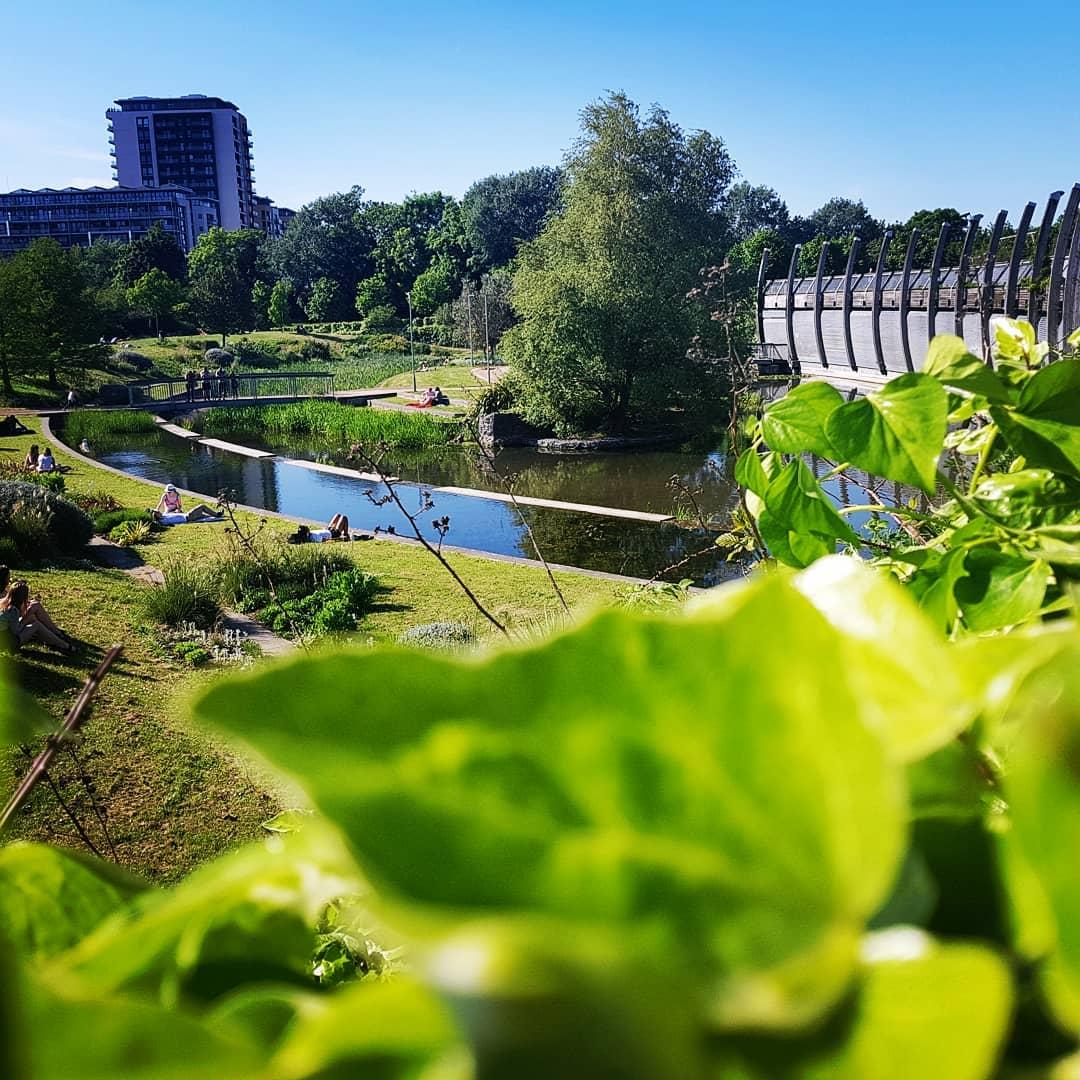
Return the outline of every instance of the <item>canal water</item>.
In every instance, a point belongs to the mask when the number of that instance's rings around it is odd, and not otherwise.
[[[432,491],[433,486],[454,486],[501,492],[505,488],[475,448],[453,446],[417,454],[396,453],[380,463],[384,473],[401,479],[394,487],[408,510],[419,511],[427,497],[434,503],[418,520],[427,539],[439,542],[434,520],[449,517],[445,544],[501,554],[536,558],[527,523],[548,562],[638,577],[649,578],[701,551],[706,551],[665,575],[668,579],[691,578],[700,585],[712,585],[741,574],[712,543],[739,498],[729,456],[721,449],[671,449],[579,455],[552,454],[530,449],[504,449],[495,460],[500,474],[514,474],[516,494],[590,505],[673,515],[688,503],[673,491],[671,480],[692,491],[701,514],[715,526],[711,531],[672,523],[657,524],[571,511],[510,505],[497,500]],[[253,458],[201,445],[163,431],[96,447],[97,456],[104,463],[165,485],[170,482],[213,498],[225,490],[239,503],[326,522],[336,513],[345,513],[354,528],[412,534],[408,520],[387,496],[385,485],[313,470],[275,458]],[[236,440],[280,455],[364,468],[360,463],[340,461],[314,445],[265,446],[252,439]],[[842,504],[865,502],[863,489],[831,479],[826,485]],[[852,523],[858,528],[865,515],[852,514]]]

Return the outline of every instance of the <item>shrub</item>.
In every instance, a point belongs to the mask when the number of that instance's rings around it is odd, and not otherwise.
[[[93,520],[93,529],[96,534],[103,535],[109,534],[120,525],[131,522],[151,522],[149,511],[122,508],[114,510],[106,510],[94,515]]]
[[[230,366],[234,360],[233,354],[227,350],[215,347],[211,347],[205,351],[205,359],[207,363],[213,366]]]
[[[475,634],[467,624],[452,622],[436,622],[416,626],[404,632],[398,639],[401,644],[429,649],[452,650],[464,648],[475,641]]]
[[[0,461],[0,477],[36,485],[58,494],[64,494],[66,484],[63,475],[58,472],[48,473],[39,473],[25,466],[19,461],[5,459]]]
[[[222,608],[218,598],[218,583],[214,574],[201,566],[184,560],[176,560],[164,568],[164,584],[151,587],[143,593],[141,601],[144,614],[153,622],[173,627],[187,623],[201,629],[210,629],[222,615]]]
[[[121,503],[112,495],[92,488],[90,491],[68,495],[69,500],[93,518],[102,512],[121,510]],[[102,531],[95,528],[95,531]]]
[[[212,658],[209,650],[199,643],[191,641],[180,641],[173,645],[173,651],[177,658],[192,667],[199,667],[209,662]]]
[[[152,533],[152,523],[147,520],[128,520],[117,525],[109,531],[108,536],[111,541],[122,547],[129,547],[135,544],[148,541]]]
[[[10,538],[22,554],[23,560],[34,562],[57,555],[75,555],[83,549],[93,533],[92,524],[88,516],[74,504],[38,485],[21,481],[0,480],[0,535]]]
[[[142,372],[146,372],[151,370],[153,366],[153,362],[150,357],[133,350],[121,350],[117,355],[118,360],[131,366],[137,371]]]
[[[518,369],[511,369],[497,382],[482,389],[474,400],[471,412],[474,416],[511,411],[521,399],[524,381]]]
[[[362,322],[362,329],[364,333],[396,330],[402,326],[402,321],[391,305],[377,305],[370,310]]]

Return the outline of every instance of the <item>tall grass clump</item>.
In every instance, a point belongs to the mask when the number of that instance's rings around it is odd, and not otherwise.
[[[413,450],[433,449],[446,444],[455,433],[455,426],[420,413],[415,414],[342,405],[332,402],[310,400],[291,404],[234,408],[211,408],[202,413],[200,423],[204,434],[219,436],[252,435],[269,442],[300,438],[317,438],[333,445],[357,443],[372,445],[384,444],[398,449]]]
[[[202,565],[177,559],[163,568],[164,583],[147,588],[141,595],[141,604],[144,615],[153,623],[176,627],[189,624],[201,629],[210,629],[218,620],[223,612],[219,597],[219,584],[216,574]]]
[[[69,444],[76,444],[84,438],[91,442],[103,440],[129,434],[139,434],[157,431],[157,426],[149,412],[136,410],[101,411],[77,411],[67,415],[64,426],[64,433]]]

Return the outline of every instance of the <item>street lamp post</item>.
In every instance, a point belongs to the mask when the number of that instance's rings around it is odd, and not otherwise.
[[[409,319],[409,344],[410,358],[412,370],[412,388],[414,393],[417,392],[416,369],[415,355],[413,345],[413,318],[411,300],[411,290],[406,293],[407,298]]]

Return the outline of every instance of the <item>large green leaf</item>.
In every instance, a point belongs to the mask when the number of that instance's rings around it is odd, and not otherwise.
[[[1008,1023],[1012,1000],[1008,968],[993,952],[975,945],[943,945],[913,928],[899,928],[872,935],[866,942],[862,978],[850,1011],[814,1038],[747,1048],[741,1072],[720,1073],[756,1080],[948,1080],[984,1080],[993,1074]]]
[[[841,458],[870,473],[917,487],[931,494],[935,491],[936,462],[946,433],[947,395],[941,383],[931,376],[921,373],[911,373],[892,380],[881,389],[838,407],[826,421],[826,434]]]
[[[1025,458],[1029,466],[1045,467],[1080,479],[1080,358],[1069,357],[1058,361],[1039,370],[1022,386],[1015,408],[993,407],[991,415],[1012,447]]]
[[[0,657],[0,746],[32,743],[46,733],[56,730],[58,722],[42,708],[31,695],[20,688],[16,682],[16,671],[4,658]]]
[[[1010,390],[985,363],[971,353],[963,340],[955,335],[939,334],[931,340],[922,370],[945,384],[986,398],[991,401],[1009,401]]]
[[[243,1038],[224,1029],[207,1025],[177,1010],[168,1010],[129,998],[72,997],[65,986],[30,984],[26,989],[24,1027],[32,1080],[215,1080],[259,1076],[259,1055]]]
[[[899,761],[912,761],[945,745],[970,723],[974,714],[965,697],[964,688],[945,643],[904,589],[884,572],[870,569],[855,557],[836,555],[821,560],[795,577],[795,585],[841,633],[838,652],[830,659],[841,669],[858,698],[866,721],[881,735]]]
[[[786,1023],[813,1014],[840,986],[823,956],[849,955],[854,935],[891,883],[901,846],[902,783],[850,687],[827,660],[840,648],[841,635],[783,576],[769,575],[741,588],[721,590],[690,618],[649,618],[622,612],[603,612],[577,629],[528,649],[501,652],[481,662],[390,650],[307,658],[213,687],[197,705],[198,714],[253,745],[275,764],[297,776],[326,815],[342,827],[365,867],[397,896],[441,910],[535,912],[620,926],[629,936],[645,935],[715,991],[717,1021]],[[762,649],[780,632],[799,646],[785,650],[782,677],[762,661]],[[399,686],[430,687],[422,707],[402,706]]]
[[[82,939],[107,917],[147,888],[145,883],[115,866],[72,851],[36,844],[16,843],[0,849],[0,927],[24,957],[48,957],[67,949]]]
[[[1046,514],[1055,510],[1074,511],[1080,506],[1080,485],[1069,478],[1057,475],[1048,469],[1024,469],[1016,472],[992,474],[981,481],[973,495],[973,500],[997,518],[1015,526],[1027,527],[1049,519]]]
[[[1048,565],[1039,559],[1031,560],[1018,555],[1010,555],[994,548],[978,548],[968,553],[965,563],[966,576],[956,584],[955,593],[965,623],[969,629],[979,633],[1027,622],[1039,612],[1049,583],[1050,573]]]
[[[818,559],[835,551],[837,539],[857,545],[859,538],[836,510],[828,496],[803,460],[797,457],[786,464],[769,483],[764,495],[765,509],[758,518],[759,529],[773,556],[785,564],[796,567],[808,566]]]
[[[141,896],[53,963],[56,971],[87,992],[102,993],[134,989],[150,991],[170,1003],[179,995],[198,1001],[213,1000],[239,987],[261,981],[308,982],[315,939],[313,926],[324,905],[333,897],[358,890],[361,884],[349,871],[350,861],[325,831],[312,824],[297,834],[272,838],[227,855],[193,873],[171,890]]]
[[[417,1078],[419,1068],[452,1050],[460,1041],[449,1015],[433,994],[402,976],[387,982],[367,981],[344,988],[334,994],[308,998],[271,1061],[269,1071],[274,1080],[304,1080],[308,1077],[337,1076],[370,1076],[385,1080]]]
[[[1027,862],[1040,883],[1056,923],[1056,952],[1046,987],[1061,1019],[1080,1032],[1080,862],[1075,855],[1080,848],[1080,671],[1080,648],[1065,649],[1026,679],[1021,693],[1013,699],[1012,710],[1019,734],[1006,779],[1016,838]]]
[[[831,413],[843,403],[843,396],[830,384],[820,381],[801,383],[766,409],[762,421],[762,430],[765,441],[775,452],[796,454],[809,452],[834,459],[837,455],[825,432],[825,424]]]
[[[926,558],[907,582],[908,591],[914,596],[923,610],[938,628],[947,632],[951,631],[958,617],[959,607],[955,593],[958,582],[967,575],[965,563],[967,552],[965,548],[953,548],[944,552],[929,551]]]

